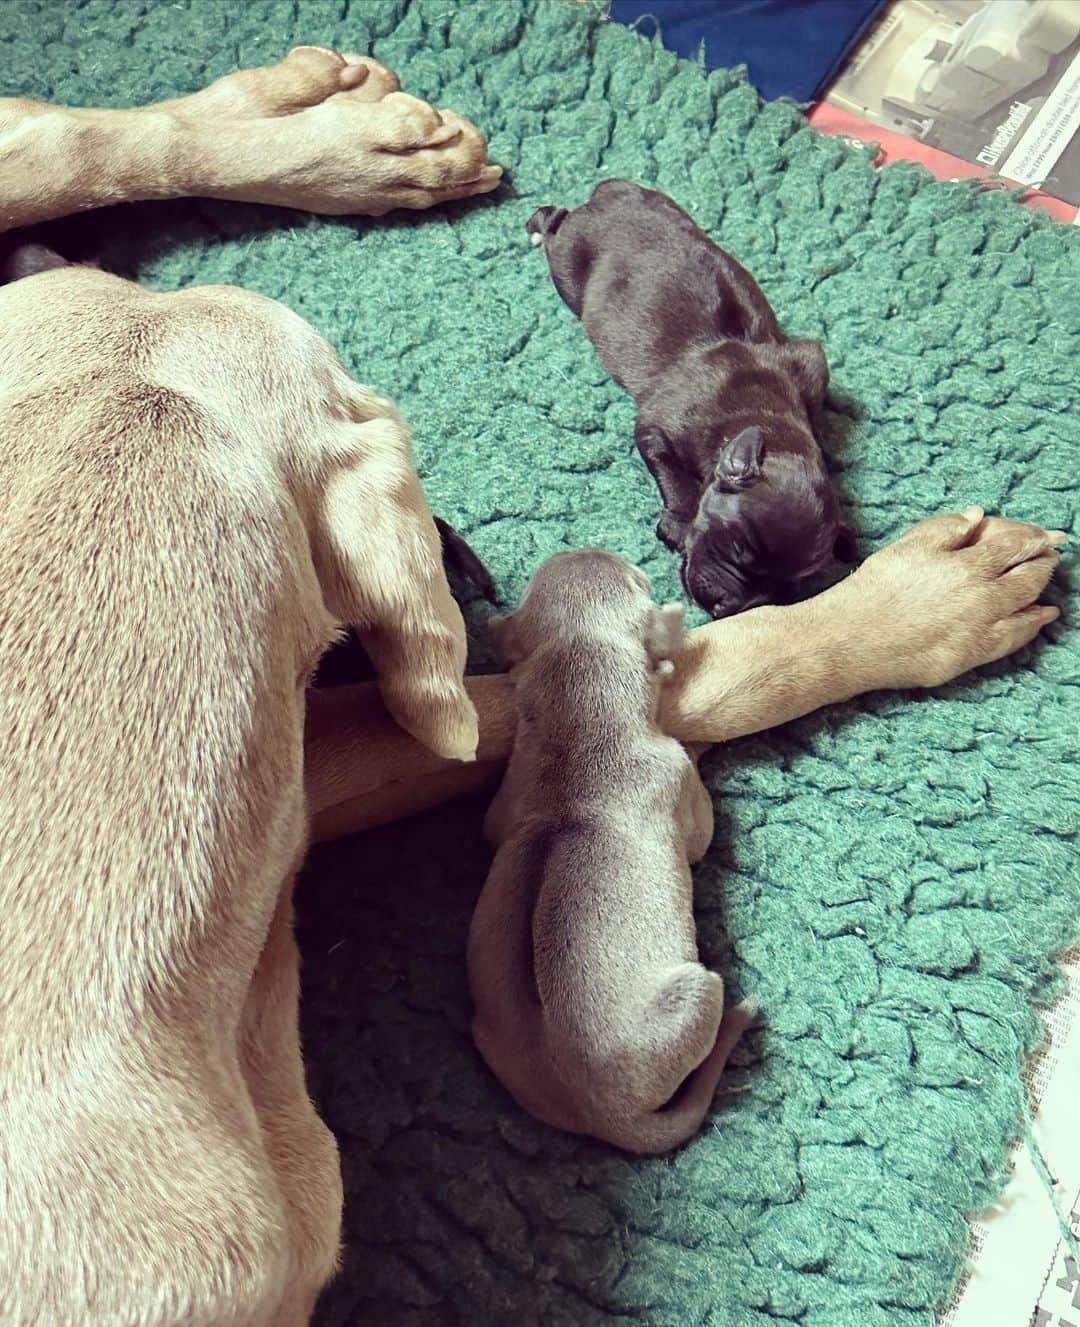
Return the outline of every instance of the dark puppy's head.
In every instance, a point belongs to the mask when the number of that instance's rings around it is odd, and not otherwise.
[[[841,523],[836,498],[817,452],[781,447],[771,454],[761,426],[750,426],[741,430],[719,453],[712,481],[703,491],[698,511],[683,545],[683,582],[689,597],[717,619],[784,598],[796,584],[826,567],[834,559],[849,561],[855,556],[852,532]]]

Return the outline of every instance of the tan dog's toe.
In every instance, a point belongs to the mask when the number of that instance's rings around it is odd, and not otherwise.
[[[451,112],[441,113],[429,104],[404,92],[391,92],[372,108],[363,129],[370,146],[380,151],[394,153],[410,153],[438,147],[460,136],[461,130],[458,118]]]
[[[1032,560],[1048,556],[1059,557],[1056,551],[1065,540],[1064,531],[1048,531],[1036,526],[992,517],[983,520],[968,547],[986,571],[995,576],[1002,575]]]
[[[367,73],[362,77],[350,77],[343,71],[341,96],[348,96],[350,100],[366,102],[380,101],[390,94],[400,90],[400,79],[394,71],[376,59],[352,53],[345,53],[343,59],[349,69],[364,69]]]
[[[487,193],[496,188],[502,177],[502,168],[496,165],[490,165],[483,168],[477,177],[462,184],[439,188],[415,184],[395,186],[387,190],[383,206],[371,210],[371,215],[382,215],[386,212],[398,208],[413,210],[425,210],[443,203],[461,200]]]

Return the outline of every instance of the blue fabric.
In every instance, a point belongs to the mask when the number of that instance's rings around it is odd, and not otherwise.
[[[697,61],[703,42],[706,68],[747,64],[750,79],[767,100],[786,96],[805,103],[818,97],[837,74],[847,56],[885,6],[888,0],[611,0],[610,18],[618,22],[637,25],[637,30],[647,34],[657,25],[664,45],[682,57]]]

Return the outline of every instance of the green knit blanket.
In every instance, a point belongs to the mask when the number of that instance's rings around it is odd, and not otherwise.
[[[490,1077],[471,1045],[463,943],[488,862],[476,800],[315,852],[300,888],[305,1037],[312,1090],[341,1145],[347,1200],[343,1270],[320,1306],[320,1325],[570,1327],[630,1320],[654,1327],[923,1327],[947,1298],[965,1259],[965,1213],[994,1196],[1022,1116],[1021,1058],[1040,1038],[1036,1004],[1055,989],[1054,953],[1078,933],[1078,645],[1060,625],[1030,651],[930,695],[876,695],[721,749],[708,768],[719,806],[716,845],[695,875],[702,957],[763,1002],[765,1025],[736,1056],[704,1133],[673,1158],[640,1162],[531,1122]],[[679,595],[676,564],[654,538],[658,495],[632,444],[633,404],[605,373],[522,228],[538,204],[583,202],[598,179],[621,174],[670,192],[756,275],[789,333],[825,341],[835,384],[828,446],[865,552],[932,512],[974,503],[1049,525],[1076,529],[1080,339],[1080,232],[908,166],[875,171],[867,156],[810,130],[791,104],[763,104],[737,71],[705,72],[582,6],[550,0],[9,0],[0,5],[0,89],[85,104],[126,104],[188,92],[236,66],[270,62],[299,42],[375,53],[398,70],[408,91],[464,112],[484,127],[508,181],[495,197],[426,215],[343,221],[205,201],[114,210],[92,223],[108,264],[161,287],[231,281],[281,299],[326,333],[361,379],[397,400],[414,425],[418,459],[434,507],[466,531],[512,601],[540,560],[569,546],[607,545],[645,567],[661,597]]]

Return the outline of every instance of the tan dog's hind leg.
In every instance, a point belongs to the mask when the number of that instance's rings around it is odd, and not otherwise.
[[[76,1048],[70,1078],[54,1077],[47,1087],[4,1084],[14,1102],[33,1097],[33,1108],[9,1113],[0,1146],[0,1322],[12,1327],[270,1327],[285,1292],[289,1267],[286,1212],[238,1066],[226,1057],[209,1066],[178,1043],[165,1049],[155,1069],[134,1045],[123,1051],[123,1059],[140,1063],[117,1072]]]
[[[240,1062],[256,1110],[266,1152],[275,1171],[288,1216],[289,1264],[286,1293],[271,1327],[305,1327],[320,1291],[337,1267],[343,1194],[337,1143],[316,1112],[306,1089],[298,1025],[299,991],[299,955],[293,932],[292,882],[283,891],[246,1002],[241,1031]]]
[[[150,106],[123,110],[56,107],[22,98],[0,98],[0,231],[99,206],[134,200],[208,196],[295,207],[322,213],[381,215],[395,208],[425,208],[495,189],[503,171],[487,161],[487,143],[479,129],[454,111],[436,109],[400,93],[397,75],[376,60],[317,47],[298,47],[276,65],[231,73],[198,93]]]
[[[443,758],[475,760],[478,740],[477,716],[462,682],[467,645],[461,612],[453,600],[442,565],[440,540],[412,463],[407,426],[390,403],[357,387],[354,407],[369,418],[345,426],[337,448],[328,449],[315,524],[316,568],[328,609],[356,629],[377,671],[379,690],[391,714],[406,731]]]

